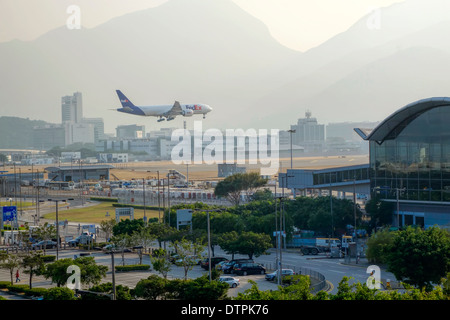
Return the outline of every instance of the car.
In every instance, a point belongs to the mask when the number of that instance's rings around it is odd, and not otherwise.
[[[193,256],[187,256],[185,259],[187,260],[190,265],[200,265],[200,264],[202,260],[200,258]],[[183,258],[182,258],[178,256],[178,260],[177,258],[174,262],[174,264],[178,265],[182,265],[184,260]]]
[[[269,281],[272,281],[277,277],[278,271],[274,271],[276,272],[271,272],[273,273],[266,274],[265,279]],[[282,276],[293,275],[295,275],[295,272],[291,269],[282,269]]]
[[[109,245],[105,245],[102,249],[102,251],[108,254],[109,252],[110,254],[112,250],[113,253],[122,253],[122,251],[125,252],[130,252],[132,251],[128,248],[124,248],[124,249],[116,247],[114,244],[107,244]]]
[[[222,261],[227,261],[229,260],[223,257],[211,257],[211,268],[215,267],[216,264]],[[200,265],[205,270],[209,268],[209,259],[207,258],[205,259],[203,259]]]
[[[235,288],[240,285],[240,280],[238,278],[234,278],[229,276],[221,276],[219,279],[220,282],[228,283],[231,288]]]
[[[217,270],[222,270],[222,267],[228,263],[228,260],[223,260],[225,261],[222,261],[216,264],[215,267]]]
[[[252,274],[263,274],[267,273],[265,267],[259,264],[255,263],[238,263],[240,264],[235,264],[233,268],[235,274],[240,275],[244,275],[244,276]]]
[[[55,241],[48,240],[45,240],[32,244],[32,248],[47,248],[45,249],[52,248],[56,248],[57,244]]]
[[[240,263],[247,263],[247,262],[251,263],[255,262],[251,259],[233,259],[226,264],[222,266],[222,270],[224,274],[231,274],[235,271],[233,269],[235,264]]]

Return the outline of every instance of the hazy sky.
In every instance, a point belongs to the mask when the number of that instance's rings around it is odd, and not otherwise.
[[[263,21],[269,28],[273,36],[281,43],[291,48],[302,51],[318,45],[335,35],[344,31],[366,14],[375,8],[388,6],[394,3],[404,2],[404,0],[318,0],[314,1],[306,0],[231,0],[254,16]],[[81,24],[88,28],[94,27],[114,17],[135,11],[157,6],[168,0],[134,0],[130,1],[122,0],[0,0],[0,42],[8,41],[13,39],[32,40],[50,30],[65,25],[69,15],[66,11],[70,5],[78,5],[81,10]]]

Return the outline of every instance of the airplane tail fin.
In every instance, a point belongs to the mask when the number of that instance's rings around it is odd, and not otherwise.
[[[116,90],[118,96],[123,108],[129,108],[133,109],[135,106],[120,90]]]

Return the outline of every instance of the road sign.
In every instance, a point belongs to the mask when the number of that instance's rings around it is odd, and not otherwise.
[[[3,207],[2,208],[1,223],[0,225],[2,230],[4,221],[11,221],[11,223],[16,222],[17,224],[17,207],[15,206],[5,206]]]

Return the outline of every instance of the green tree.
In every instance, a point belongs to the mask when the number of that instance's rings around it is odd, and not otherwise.
[[[441,279],[446,276],[450,269],[450,234],[447,230],[434,226],[425,230],[415,227],[410,226],[403,230],[396,232],[391,244],[386,249],[386,261],[388,266],[388,270],[395,275],[397,279],[416,286],[430,290],[433,283],[440,283]]]
[[[52,287],[54,288],[49,288],[46,292],[45,290],[44,297],[43,295],[44,300],[76,300],[76,299],[72,290],[66,287]]]
[[[389,225],[392,219],[392,214],[394,211],[394,203],[390,202],[382,201],[380,197],[373,197],[367,201],[365,205],[365,209],[367,213],[370,217],[370,222],[369,224],[371,228],[376,230],[377,228]]]
[[[8,270],[10,274],[11,285],[13,285],[13,278],[14,272],[21,264],[22,260],[18,255],[14,254],[9,254],[5,255],[2,255],[1,258],[0,268]]]
[[[159,298],[165,298],[166,290],[166,285],[168,280],[160,277],[156,275],[150,275],[147,279],[143,279],[139,281],[136,285],[134,290],[134,294],[137,298],[141,298],[147,300],[156,300]]]
[[[247,196],[254,192],[257,188],[261,187],[267,184],[267,179],[262,178],[259,174],[255,172],[249,173],[240,173],[234,174],[230,176],[219,182],[215,188],[214,193],[218,196],[227,198],[230,202],[236,206],[240,204],[241,198],[241,193],[246,192]]]
[[[37,239],[38,238],[43,240],[47,240],[56,239],[57,233],[57,231],[55,225],[46,222],[34,232],[36,232]],[[46,246],[43,247],[44,251],[44,256],[46,253]]]
[[[238,253],[239,252],[238,247],[239,249],[238,243],[238,239],[239,235],[236,231],[232,231],[230,232],[224,233],[219,236],[218,243],[221,248],[228,254],[232,254],[232,259],[234,259],[234,255]]]
[[[147,227],[146,227],[149,231],[152,236],[158,241],[159,245],[160,249],[161,248],[164,241],[168,241],[171,236],[171,234],[177,231],[175,228],[170,227],[166,224],[160,223],[149,223]]]
[[[164,250],[160,251],[156,251],[154,256],[150,258],[152,265],[154,270],[158,272],[162,275],[164,279],[167,279],[168,272],[171,270],[172,265],[170,261],[168,260],[166,251]]]
[[[43,270],[44,266],[44,262],[41,255],[38,253],[30,252],[29,254],[24,257],[21,264],[24,269],[25,267],[25,272],[29,274],[29,284],[30,290],[32,287],[32,281],[33,275],[38,275]]]
[[[186,281],[187,277],[188,271],[192,270],[193,266],[197,264],[197,260],[201,258],[201,254],[205,247],[198,243],[193,242],[185,239],[180,240],[182,241],[176,241],[173,245],[178,255],[180,260],[179,265],[183,266],[184,272],[184,278]]]
[[[248,232],[242,232],[238,237],[236,245],[237,253],[244,254],[248,255],[249,259],[252,259],[254,255],[257,257],[265,253],[268,249],[272,247],[271,239],[269,235],[260,233]]]
[[[121,235],[126,234],[130,236],[135,232],[139,230],[145,226],[143,219],[135,219],[131,220],[129,219],[125,219],[114,225],[112,229],[113,233],[114,236],[118,236]]]
[[[377,230],[377,232],[373,233],[367,241],[367,246],[366,253],[367,259],[372,263],[386,264],[386,249],[393,244],[392,243],[394,237],[395,231],[390,231],[389,228],[385,228]]]
[[[113,293],[111,281],[106,283],[102,283],[97,285],[90,288],[89,291],[107,294],[108,296],[104,295],[90,294],[86,294],[82,296],[82,300],[111,300],[111,296]],[[116,296],[116,300],[131,300],[132,296],[129,287],[121,285],[116,285],[115,290]]]
[[[267,188],[262,189],[264,190],[257,190],[252,196],[252,201],[273,201],[274,197],[274,196],[271,190]]]
[[[155,236],[150,232],[152,231],[148,228],[142,228],[138,230],[137,230],[132,233],[132,239],[133,237],[135,244],[141,246],[144,248],[144,252],[146,253],[148,248],[155,239]]]
[[[113,229],[116,224],[117,223],[115,219],[111,219],[107,220],[104,220],[100,222],[100,230],[106,233],[106,238],[108,241],[111,237],[113,233]]]
[[[50,264],[48,264],[42,274],[45,278],[49,279],[59,287],[64,286],[67,282],[70,275],[67,271],[68,267],[72,265],[77,265],[80,269],[81,274],[80,277],[80,282],[87,285],[94,284],[98,284],[106,275],[108,268],[107,266],[97,265],[93,257],[80,257],[75,259],[67,258],[61,259]]]

